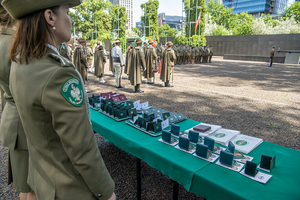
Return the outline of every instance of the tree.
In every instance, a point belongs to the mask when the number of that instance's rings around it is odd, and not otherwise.
[[[144,11],[145,14],[146,12],[146,15],[142,15],[141,18],[143,29],[145,25],[146,27],[145,29],[146,33],[144,33],[146,37],[149,36],[153,36],[155,31],[155,37],[157,42],[159,42],[158,29],[158,13],[159,1],[157,0],[149,0],[149,1],[145,3],[140,6]],[[150,34],[149,31],[149,21],[150,23]]]
[[[285,21],[288,17],[289,18],[293,17],[297,22],[298,23],[300,23],[300,3],[299,1],[295,1],[293,4],[286,9],[284,11],[281,15],[281,16]]]
[[[207,10],[207,8],[205,4],[205,0],[183,0],[184,4],[184,7],[186,11],[186,20],[187,24],[185,28],[186,37],[189,37],[189,32],[190,34],[190,36],[197,35],[201,34],[200,35],[200,41],[197,42],[204,41],[205,39],[204,33],[205,27],[205,14]],[[197,26],[200,27],[200,33],[198,27],[195,33],[195,28],[196,22],[198,19],[200,15],[200,24]],[[190,8],[194,8],[189,11],[187,10]],[[189,21],[194,23],[189,24],[188,23]],[[197,10],[196,8],[197,6]]]
[[[74,12],[69,13],[70,17],[74,20],[75,24],[74,29],[75,27],[75,36],[78,36],[80,32],[84,38],[87,39],[92,39],[92,33],[95,32],[93,38],[97,37],[100,40],[104,40],[109,38],[111,29],[111,19],[110,15],[104,10],[108,9],[111,4],[109,1],[101,0],[83,0],[82,4],[74,8]],[[72,34],[74,33],[72,30]]]
[[[237,17],[237,23],[233,29],[233,35],[252,35],[253,32],[252,27],[254,22],[253,21],[253,16],[248,14],[249,13],[241,13],[236,15]]]
[[[266,24],[267,24],[273,27],[276,26],[278,21],[274,19],[269,15],[271,14],[264,15],[266,14],[261,14],[261,16],[263,19],[265,23]]]
[[[188,38],[186,36],[182,35],[178,37],[175,37],[174,42],[174,43],[179,45],[183,44],[187,45],[188,43]]]
[[[233,8],[230,9],[225,7],[225,6],[217,1],[211,0],[208,3],[207,11],[211,16],[212,22],[217,24],[218,25],[226,27],[228,29],[232,29],[235,25],[237,23],[233,23],[235,22],[236,15],[233,12]]]
[[[126,8],[122,6],[118,5],[112,5],[110,8],[109,12],[112,20],[111,22],[112,24],[112,31],[115,32],[118,38],[124,38],[125,36],[126,24],[128,20],[127,17]],[[116,39],[115,37],[114,39]]]
[[[138,28],[134,27],[131,28],[133,32],[134,31],[138,36],[138,37],[142,37],[142,33],[141,32]]]
[[[179,31],[173,28],[169,28],[171,27],[167,24],[164,24],[166,25],[162,25],[161,27],[158,27],[158,33],[159,37],[166,37],[165,32],[166,32],[168,37],[175,37],[175,36],[177,33]]]

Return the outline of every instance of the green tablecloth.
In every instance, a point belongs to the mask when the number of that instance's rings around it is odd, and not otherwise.
[[[276,155],[276,166],[271,173],[273,176],[266,185],[259,183],[244,176],[238,173],[210,163],[162,143],[157,140],[162,136],[156,137],[150,136],[126,124],[125,121],[121,122],[117,122],[102,114],[96,111],[91,109],[91,118],[93,130],[109,140],[113,144],[128,153],[143,160],[152,167],[158,170],[183,186],[188,190],[204,197],[210,200],[241,199],[300,199],[300,190],[298,189],[300,185],[300,152],[270,143],[264,142],[248,155],[255,157],[254,162],[259,163],[261,154],[270,155]],[[194,126],[200,122],[198,122],[188,119],[179,123],[181,130],[185,130]]]

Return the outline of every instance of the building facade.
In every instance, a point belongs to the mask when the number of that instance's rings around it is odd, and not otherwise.
[[[134,27],[133,24],[133,19],[134,11],[133,13],[134,0],[111,0],[109,1],[113,4],[122,6],[126,8],[126,12],[128,16],[128,21],[126,25],[126,29],[129,30],[133,27]]]
[[[181,31],[182,27],[182,25],[185,21],[186,23],[186,17],[179,16],[165,15],[165,13],[162,13],[158,14],[158,23],[159,27],[163,26],[163,25],[167,24],[171,27],[170,28],[178,29],[176,30]]]
[[[233,8],[233,12],[238,14],[240,13],[247,12],[250,14],[256,15],[260,15],[262,13],[267,14],[271,14],[275,13],[275,0],[223,0],[223,4],[228,8]]]

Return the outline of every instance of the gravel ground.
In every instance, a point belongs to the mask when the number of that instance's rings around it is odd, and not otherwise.
[[[156,74],[156,85],[141,84],[141,88],[146,93],[139,94],[133,93],[133,88],[127,79],[127,75],[123,75],[123,89],[116,89],[114,78],[106,65],[106,72],[105,76],[106,84],[100,84],[93,75],[89,72],[89,81],[86,86],[92,95],[112,91],[125,94],[131,100],[149,101],[150,105],[174,112],[182,113],[189,118],[197,121],[221,125],[225,128],[239,130],[243,134],[262,138],[263,140],[300,151],[300,97],[299,93],[300,65],[273,64],[272,68],[267,67],[269,63],[225,60],[220,57],[214,57],[212,63],[175,66],[174,83],[175,88],[165,88]],[[116,193],[119,199],[135,199],[136,192],[135,171],[135,158],[109,143],[101,136],[95,134],[97,142],[108,169],[116,183]],[[172,184],[169,178],[158,171],[150,167],[142,161],[142,199],[172,199]],[[6,186],[7,150],[0,144],[0,173],[1,177],[0,188],[0,199],[18,199],[18,193],[10,186]],[[201,197],[187,191],[180,185],[179,199],[202,199]]]

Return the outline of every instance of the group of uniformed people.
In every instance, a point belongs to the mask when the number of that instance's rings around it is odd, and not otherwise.
[[[203,45],[198,46],[200,45],[193,46],[191,45],[187,46],[182,44],[179,46],[180,45],[175,45],[174,44],[173,49],[176,55],[176,58],[175,65],[187,64],[202,63],[211,63],[212,58],[213,54],[213,47],[208,45],[203,47]]]

